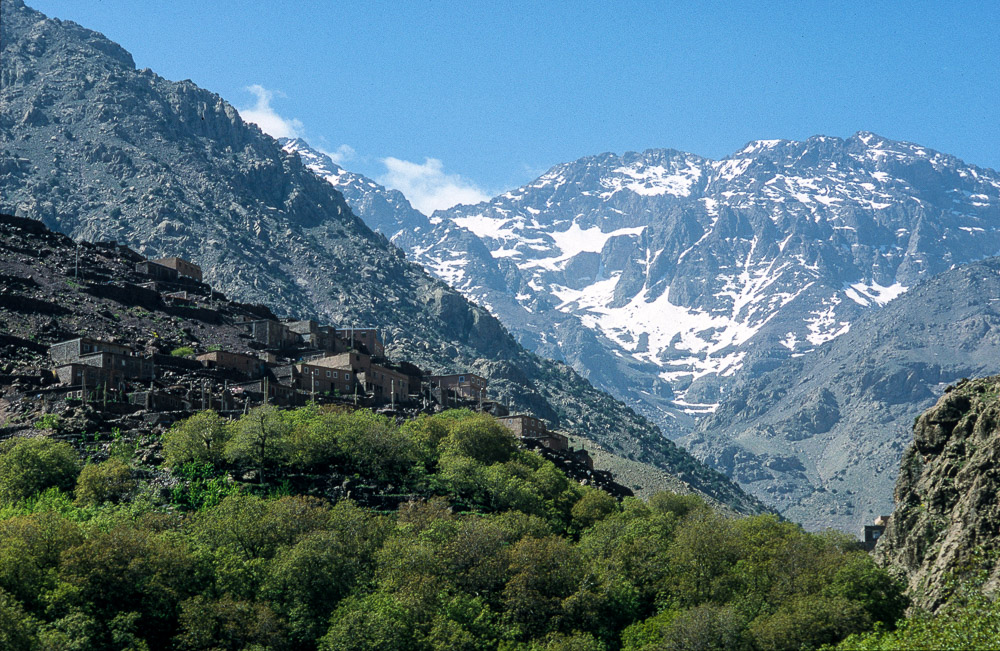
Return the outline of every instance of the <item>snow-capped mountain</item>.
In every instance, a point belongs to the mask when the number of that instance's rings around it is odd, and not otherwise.
[[[1000,251],[1000,176],[927,149],[861,132],[848,140],[818,137],[803,142],[758,141],[724,160],[714,161],[670,150],[591,157],[557,166],[532,183],[477,206],[459,206],[434,217],[449,220],[479,235],[495,257],[509,262],[517,271],[509,290],[526,309],[541,309],[542,299],[556,312],[575,315],[613,353],[656,368],[648,385],[666,381],[674,393],[674,405],[690,413],[713,410],[720,379],[780,356],[805,353],[846,332],[861,310],[885,304],[921,278]]]
[[[726,159],[716,161],[672,150],[594,156],[556,166],[530,184],[474,206],[458,206],[427,218],[409,206],[401,195],[341,169],[296,142],[289,142],[313,169],[336,185],[361,216],[433,273],[496,314],[529,348],[570,362],[596,384],[619,395],[675,432],[686,428],[690,417],[712,412],[726,383],[737,373],[769,368],[786,356],[806,353],[843,333],[864,310],[885,304],[922,278],[1000,251],[1000,175],[922,147],[861,132],[846,140],[819,136],[803,142],[771,140],[753,142]]]
[[[911,143],[895,142],[863,131],[847,139],[816,136],[803,142],[771,140],[753,142],[723,161],[670,150],[603,154],[556,166],[533,182],[475,206],[458,206],[426,218],[397,194],[312,155],[303,143],[286,142],[317,172],[335,184],[363,218],[407,251],[410,257],[498,316],[526,347],[570,363],[595,383],[657,420],[673,436],[681,436],[715,411],[731,389],[848,333],[850,325],[940,271],[1000,253],[1000,174]],[[746,442],[695,446],[695,454],[732,472],[723,457],[743,445],[760,464],[796,465],[797,450],[765,452]],[[795,495],[822,487],[804,480]],[[739,439],[739,432],[726,430],[722,438]]]

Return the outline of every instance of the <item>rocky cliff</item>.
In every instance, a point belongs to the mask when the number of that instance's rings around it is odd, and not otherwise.
[[[896,508],[874,552],[881,563],[895,567],[906,575],[915,605],[934,611],[941,606],[957,586],[985,579],[986,592],[995,592],[1000,581],[1000,566],[996,562],[1000,549],[1000,448],[1000,375],[970,381],[964,380],[949,388],[935,405],[915,420],[913,444],[905,452],[895,492]]]

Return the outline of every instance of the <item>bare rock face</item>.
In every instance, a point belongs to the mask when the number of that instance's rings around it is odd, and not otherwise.
[[[940,607],[959,584],[972,580],[983,571],[987,577],[985,589],[995,593],[1000,575],[1000,567],[991,560],[1000,549],[1000,503],[997,499],[1000,477],[1000,375],[987,378],[961,382],[950,389],[936,404],[917,419],[914,428],[914,442],[905,453],[895,492],[896,509],[874,552],[880,562],[898,568],[907,578],[915,605],[933,611]]]

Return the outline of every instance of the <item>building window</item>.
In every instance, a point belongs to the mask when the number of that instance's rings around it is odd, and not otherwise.
[[[331,371],[327,371],[326,373],[326,377],[329,378],[331,377]]]
[[[335,378],[339,377],[338,376],[337,370],[332,372],[332,377]]]
[[[344,378],[345,380],[349,380],[350,378],[350,373],[346,372],[345,371]]]
[[[464,375],[459,377],[459,383],[464,383],[465,381],[465,377]]]

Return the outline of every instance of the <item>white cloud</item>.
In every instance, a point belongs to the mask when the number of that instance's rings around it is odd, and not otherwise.
[[[442,160],[427,157],[423,164],[416,163],[391,157],[381,159],[386,168],[386,173],[377,179],[382,185],[401,191],[415,208],[428,216],[435,210],[446,209],[458,204],[472,204],[482,202],[491,197],[470,181],[456,174],[444,173]]]
[[[317,147],[320,152],[328,156],[332,161],[338,165],[342,165],[357,158],[357,154],[352,146],[345,144],[341,144],[335,151],[331,151]]]
[[[301,137],[304,132],[304,127],[301,121],[295,118],[287,119],[275,112],[271,105],[272,97],[284,95],[282,93],[269,90],[258,84],[246,87],[248,91],[257,96],[256,104],[252,108],[239,109],[240,114],[244,121],[256,124],[262,131],[275,138],[287,137],[292,138]]]

